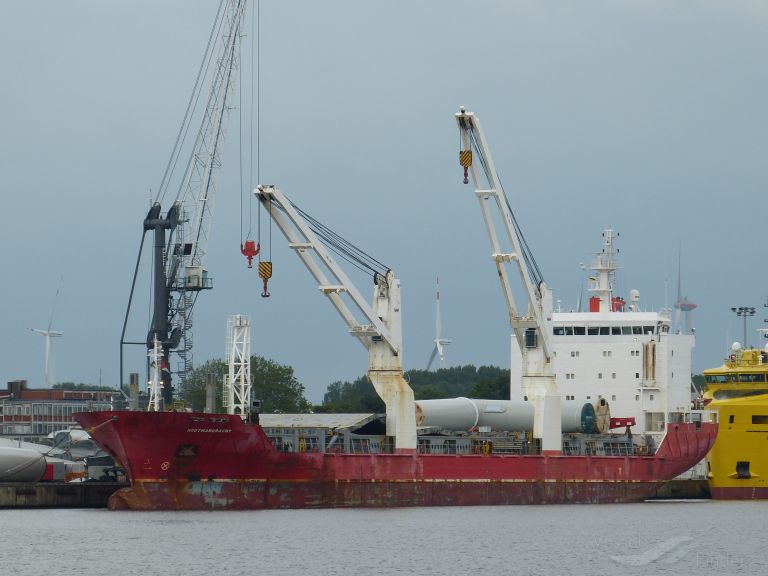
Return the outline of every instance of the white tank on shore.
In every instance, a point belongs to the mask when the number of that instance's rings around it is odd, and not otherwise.
[[[529,401],[472,399],[464,397],[459,398],[422,400],[415,401],[417,426],[437,427],[449,430],[469,430],[479,427],[488,427],[494,430],[505,431],[533,431],[534,407]],[[592,404],[567,401],[562,403],[562,432],[594,432],[595,413]]]
[[[39,451],[23,448],[19,448],[4,446],[0,446],[0,482],[36,482],[42,479],[46,470],[46,459]]]

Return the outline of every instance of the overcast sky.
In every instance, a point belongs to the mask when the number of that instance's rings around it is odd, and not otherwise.
[[[578,263],[589,263],[606,226],[620,232],[620,294],[638,288],[644,309],[671,306],[676,298],[678,248],[682,246],[683,292],[700,307],[692,313],[697,331],[694,372],[720,364],[729,341],[742,339],[742,324],[729,307],[755,306],[747,342],[757,346],[768,290],[764,229],[768,206],[768,4],[762,1],[604,1],[386,2],[261,0],[261,182],[277,184],[299,206],[395,270],[402,281],[406,368],[424,368],[434,343],[434,276],[440,274],[443,336],[454,340],[447,350],[448,365],[509,365],[509,326],[481,217],[471,187],[462,185],[454,114],[461,104],[479,115],[510,201],[546,280],[565,309],[575,307],[583,276]],[[65,333],[53,343],[58,381],[117,383],[120,332],[150,192],[156,190],[172,147],[217,8],[218,0],[0,1],[0,185],[1,195],[0,382],[24,377],[34,387],[43,386],[44,339],[26,329],[47,327],[59,279],[63,279],[52,327]],[[293,366],[311,401],[320,401],[328,383],[364,374],[368,358],[276,230],[272,237],[272,298],[261,299],[259,278],[239,253],[241,212],[238,111],[231,111],[212,238],[206,263],[216,288],[201,295],[195,310],[195,363],[224,356],[227,316],[238,313],[253,317],[253,352]],[[149,277],[145,274],[137,289],[137,313],[129,327],[129,339],[146,338]],[[126,371],[143,371],[143,350],[132,351]],[[366,297],[372,290],[367,277],[352,275]]]

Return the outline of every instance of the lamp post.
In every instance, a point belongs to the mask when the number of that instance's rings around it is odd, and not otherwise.
[[[743,328],[744,340],[743,345],[746,350],[747,346],[747,333],[746,324],[748,316],[754,316],[756,312],[754,307],[747,307],[742,306],[738,307],[731,307],[731,311],[735,313],[739,317],[743,317]]]

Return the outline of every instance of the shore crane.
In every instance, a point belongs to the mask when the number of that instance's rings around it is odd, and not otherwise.
[[[416,428],[414,394],[412,389],[403,376],[400,282],[393,272],[355,247],[297,207],[275,186],[261,185],[253,192],[285,237],[289,247],[297,254],[316,282],[321,293],[327,297],[345,322],[351,334],[369,351],[368,377],[386,406],[386,435],[393,438],[396,452],[413,452],[416,448]],[[334,259],[321,238],[330,240],[329,245],[343,257],[360,263],[372,272],[374,280],[373,300],[369,304]]]
[[[174,397],[171,373],[175,372],[180,380],[176,391],[184,392],[187,377],[193,367],[192,311],[200,291],[212,288],[212,281],[204,265],[213,217],[226,121],[231,106],[230,99],[240,63],[240,51],[246,0],[221,0],[196,82],[166,170],[154,201],[143,222],[143,233],[120,342],[120,378],[123,385],[123,346],[140,342],[126,342],[125,335],[143,246],[147,231],[154,234],[153,261],[153,308],[151,324],[144,343],[152,355],[159,344],[160,352],[153,355],[161,362],[160,370],[155,371],[162,381],[152,383],[162,391],[162,405],[170,406]],[[199,102],[203,102],[202,117],[186,163],[181,158],[187,136],[195,133],[190,128]],[[162,213],[162,203],[172,184],[178,190],[166,213]],[[171,352],[178,355],[179,366],[176,371],[171,368]],[[210,85],[207,100],[203,97],[204,85]]]
[[[479,121],[473,112],[468,112],[462,107],[455,117],[460,132],[461,148],[459,154],[460,164],[464,169],[464,184],[468,184],[471,176],[491,246],[491,256],[495,264],[508,312],[508,319],[522,357],[522,386],[525,396],[534,406],[534,437],[541,440],[542,452],[562,452],[561,399],[553,368],[552,327],[552,295],[520,230],[498,176]],[[525,296],[525,303],[521,306],[516,301],[512,286],[512,276],[519,275],[520,287]],[[497,230],[493,207],[501,224],[501,235]]]

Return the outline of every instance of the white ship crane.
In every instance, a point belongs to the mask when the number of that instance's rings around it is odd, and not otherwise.
[[[331,302],[344,321],[350,332],[369,352],[368,375],[376,391],[386,405],[386,435],[394,438],[395,451],[406,452],[416,450],[416,433],[415,408],[413,391],[403,377],[400,284],[393,271],[361,251],[294,205],[276,186],[260,185],[254,193],[317,283],[319,289]],[[326,244],[348,261],[366,267],[373,275],[375,283],[372,304],[368,303],[333,258]]]
[[[139,255],[140,260],[146,233],[152,231],[154,235],[153,266],[153,314],[145,345],[152,351],[156,338],[162,348],[161,361],[162,401],[169,406],[175,396],[170,373],[176,372],[179,382],[175,392],[183,394],[187,377],[193,366],[192,311],[200,291],[212,288],[212,281],[204,266],[217,192],[226,118],[231,107],[229,103],[240,62],[240,48],[246,0],[221,0],[208,43],[177,139],[155,199],[143,223],[144,232]],[[122,367],[123,345],[138,342],[126,342],[125,333],[139,265],[137,261],[121,339],[121,384],[123,371]],[[179,362],[175,371],[171,365],[171,352],[177,353]],[[170,206],[166,213],[162,213],[162,205]],[[200,126],[196,133],[193,124]],[[208,86],[207,100],[204,94]]]
[[[509,316],[509,321],[522,356],[522,384],[525,395],[534,407],[534,437],[540,439],[542,452],[558,452],[562,450],[561,426],[561,400],[552,363],[552,295],[539,270],[516,221],[508,199],[499,179],[478,118],[462,107],[455,116],[460,132],[461,143],[460,163],[464,168],[464,183],[468,184],[471,177],[491,245],[491,255],[496,267]],[[516,301],[511,278],[517,272],[525,301],[521,306]],[[501,224],[499,233],[494,216],[494,208]]]

